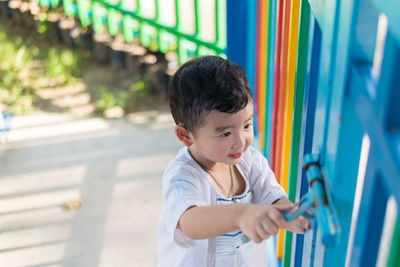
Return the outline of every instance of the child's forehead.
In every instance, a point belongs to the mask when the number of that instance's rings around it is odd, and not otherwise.
[[[203,126],[216,128],[227,127],[233,125],[237,123],[241,123],[248,120],[251,120],[253,116],[253,109],[252,105],[247,105],[246,108],[235,113],[233,113],[221,112],[217,110],[213,110],[211,111],[204,117]]]
[[[220,121],[223,121],[231,119],[235,117],[237,113],[235,113],[221,112],[217,110],[213,110],[206,114],[206,115],[204,119],[205,122],[214,123],[216,123]]]

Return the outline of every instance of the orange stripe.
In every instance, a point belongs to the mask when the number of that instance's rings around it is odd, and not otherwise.
[[[260,97],[259,102],[260,108],[259,110],[260,114],[259,119],[260,131],[260,147],[263,149],[265,146],[265,128],[266,106],[266,67],[267,35],[267,26],[268,4],[264,1],[260,1],[263,3],[261,7],[261,20],[260,18],[261,26],[260,51],[260,59],[259,74],[260,80],[259,78]]]

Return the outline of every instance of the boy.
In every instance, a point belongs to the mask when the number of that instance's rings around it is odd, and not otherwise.
[[[163,210],[158,222],[158,266],[163,267],[180,266],[184,267],[207,266],[223,267],[238,266],[266,266],[266,253],[265,246],[254,245],[277,233],[280,227],[299,233],[304,233],[304,229],[308,227],[308,221],[302,218],[289,222],[285,221],[280,212],[292,206],[281,186],[277,183],[274,175],[268,166],[267,160],[258,152],[250,146],[253,140],[253,108],[252,95],[244,70],[235,63],[216,56],[207,56],[192,60],[181,66],[171,80],[169,88],[169,97],[171,112],[176,124],[174,133],[184,146],[173,161],[168,166],[163,177]]]

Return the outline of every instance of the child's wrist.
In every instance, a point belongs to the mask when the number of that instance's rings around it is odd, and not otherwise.
[[[240,203],[235,203],[233,204],[234,208],[234,217],[235,227],[240,228],[240,222],[242,218],[244,213],[245,213],[246,208],[248,205]]]

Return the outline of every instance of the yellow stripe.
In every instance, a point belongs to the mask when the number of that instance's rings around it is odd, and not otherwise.
[[[292,0],[291,7],[289,39],[287,73],[284,117],[283,144],[281,162],[281,184],[287,192],[288,188],[289,161],[290,157],[290,150],[292,130],[293,110],[295,76],[296,66],[298,33],[300,0]],[[284,236],[284,231],[280,230],[278,237],[278,257],[283,258]]]
[[[287,191],[288,185],[289,161],[290,157],[290,148],[292,128],[293,110],[294,93],[295,77],[296,66],[297,52],[298,30],[299,16],[299,0],[293,0],[292,4],[291,15],[291,23],[289,39],[288,69],[287,81],[286,86],[286,93],[284,119],[284,137],[283,150],[281,162],[281,176],[283,181],[282,184]]]

